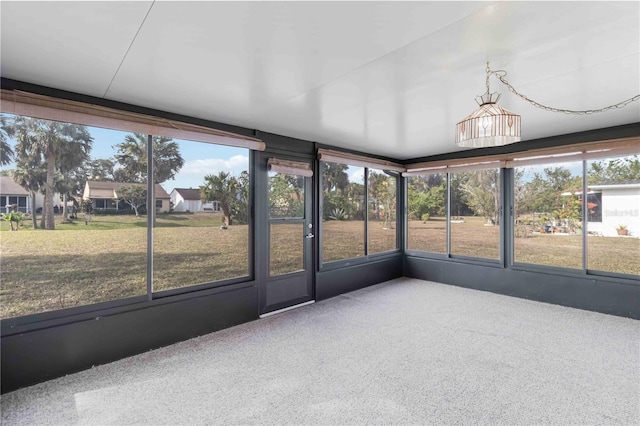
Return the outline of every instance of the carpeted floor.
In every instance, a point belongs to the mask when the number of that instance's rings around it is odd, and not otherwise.
[[[417,280],[403,278],[283,313],[1,396],[2,425],[62,424],[217,424],[224,425],[243,424],[500,424],[509,425],[538,424],[611,424],[640,425],[640,322],[627,319]]]

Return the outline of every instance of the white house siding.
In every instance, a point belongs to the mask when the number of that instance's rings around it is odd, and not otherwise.
[[[640,237],[640,187],[633,185],[626,187],[609,187],[604,185],[593,189],[602,189],[602,222],[588,222],[588,231],[598,233],[604,236],[617,236],[616,228],[622,224],[628,226],[629,236]]]

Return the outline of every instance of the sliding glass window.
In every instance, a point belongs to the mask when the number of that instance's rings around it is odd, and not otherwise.
[[[235,279],[249,276],[249,149],[152,136],[153,193],[149,194],[148,161],[148,135],[7,114],[2,114],[2,169],[0,181],[3,220],[0,225],[0,318],[4,319],[106,302],[115,302],[101,307],[147,300],[154,292]],[[153,265],[152,274],[148,276],[149,265]]]
[[[153,225],[153,292],[249,276],[249,150],[205,143],[154,136],[155,218]],[[146,139],[147,135],[136,135],[135,140]]]
[[[396,175],[391,175],[382,170],[368,168],[368,253],[371,254],[394,250],[397,248],[397,239],[396,232],[397,226],[396,221],[397,189],[396,185],[397,179]]]
[[[586,199],[587,219],[587,227],[588,269],[618,273],[640,275],[640,156],[629,156],[597,159],[587,161],[587,195]]]
[[[447,254],[447,175],[443,173],[413,176],[407,177],[407,196],[408,200],[407,219],[407,249],[411,250]]]
[[[568,268],[582,268],[582,161],[546,164],[514,168],[514,262],[554,266]]]
[[[330,162],[321,162],[322,176],[322,262],[327,262],[365,256],[365,191],[364,180],[365,168]]]
[[[500,169],[492,168],[453,173],[449,173],[450,183],[450,213],[449,217],[450,231],[450,254],[480,258],[500,260],[500,226],[501,196],[501,176]]]
[[[2,168],[0,197],[24,199],[23,203],[5,203],[2,212],[4,220],[0,223],[0,318],[8,318],[139,296],[147,294],[147,226],[145,197],[147,182],[146,155],[130,148],[128,140],[132,135],[117,131],[28,117],[2,114]]]

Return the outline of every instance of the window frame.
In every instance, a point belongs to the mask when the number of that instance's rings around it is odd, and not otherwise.
[[[587,194],[587,166],[589,160],[594,160],[636,155],[640,155],[638,144],[640,137],[636,136],[617,139],[564,145],[551,148],[537,149],[513,153],[418,163],[407,165],[407,172],[403,173],[405,190],[404,199],[405,234],[404,251],[407,256],[515,270],[525,272],[543,273],[580,278],[591,278],[603,282],[611,281],[640,286],[640,275],[588,269],[588,232],[582,232],[582,268],[567,268],[556,266],[527,263],[514,261],[515,236],[513,219],[515,206],[514,197],[514,172],[516,167],[540,164],[562,163],[578,161],[582,161],[582,193]],[[501,172],[501,198],[500,262],[489,262],[481,258],[450,255],[450,229],[447,227],[447,255],[439,253],[408,249],[408,229],[407,225],[408,203],[408,176],[421,174],[446,173],[448,182],[447,203],[450,203],[450,192],[449,171],[473,169],[483,165],[499,165]],[[582,222],[587,223],[587,197],[582,197]]]
[[[403,237],[402,236],[404,227],[400,208],[403,204],[403,200],[401,188],[404,182],[398,170],[393,170],[385,169],[385,164],[365,163],[364,157],[358,157],[357,161],[347,159],[340,161],[334,161],[334,157],[328,157],[332,159],[328,161],[326,155],[324,161],[321,157],[319,161],[318,184],[319,189],[318,193],[319,227],[318,237],[320,250],[318,250],[318,268],[320,272],[330,271],[346,267],[360,265],[387,258],[392,257],[403,251],[402,246]],[[324,215],[324,203],[322,167],[323,163],[335,163],[359,167],[363,167],[364,171],[364,201],[365,209],[363,214],[364,238],[364,252],[363,256],[328,261],[324,261],[322,253],[322,249],[324,241],[323,219]],[[395,226],[396,242],[396,249],[373,253],[369,253],[368,211],[369,199],[369,168],[383,171],[387,175],[395,177],[396,181],[396,200],[395,204],[396,212]]]
[[[146,261],[147,265],[146,280],[146,293],[135,296],[84,304],[72,307],[33,313],[0,319],[0,330],[3,335],[15,334],[19,330],[31,330],[45,323],[49,326],[76,321],[81,317],[91,317],[94,311],[122,312],[138,309],[141,304],[153,303],[171,296],[187,296],[191,293],[214,289],[255,281],[254,258],[253,254],[255,244],[254,227],[251,213],[254,208],[255,175],[254,158],[254,150],[265,150],[265,144],[260,139],[246,137],[199,126],[184,124],[197,130],[184,131],[191,136],[196,135],[198,130],[209,129],[212,134],[203,134],[203,140],[189,140],[195,143],[204,143],[215,146],[234,146],[238,148],[247,149],[249,158],[247,170],[249,174],[248,224],[247,253],[247,275],[226,279],[200,283],[183,287],[157,291],[153,291],[153,225],[157,209],[149,209],[146,216],[147,231],[146,242]],[[89,114],[79,113],[88,123],[62,120],[58,115],[66,116],[64,110],[59,111],[50,105],[44,108],[28,105],[26,109],[37,114],[29,115],[16,110],[17,103],[6,102],[3,98],[1,114],[23,115],[27,117],[53,121],[60,121],[109,130],[131,132],[129,128],[132,124],[121,118],[112,118],[108,120],[109,126],[94,124],[95,119],[101,124],[100,118]],[[147,179],[147,205],[155,205],[155,189],[153,179]],[[147,167],[147,175],[153,174],[153,144],[148,144]],[[221,137],[231,142],[228,143],[211,142],[207,139]],[[100,108],[125,117],[127,113],[107,108]],[[117,203],[111,201],[116,207],[105,207],[106,210],[118,209]],[[56,98],[42,97],[55,104]],[[166,135],[144,133],[149,137]],[[80,105],[87,105],[79,102],[62,101]],[[154,120],[164,120],[149,116],[142,116]],[[233,145],[236,135],[238,144]],[[171,136],[180,139],[185,136]],[[8,91],[2,89],[3,96]],[[105,205],[110,200],[104,199]],[[52,113],[56,118],[51,118]]]

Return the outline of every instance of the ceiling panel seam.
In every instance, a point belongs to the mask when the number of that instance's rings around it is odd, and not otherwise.
[[[150,5],[148,10],[140,24],[138,29],[132,39],[126,51],[123,56],[123,57],[107,87],[102,97],[103,99],[106,98],[108,92],[120,70],[130,51],[137,37],[145,23],[155,3],[155,0],[153,0]]]

